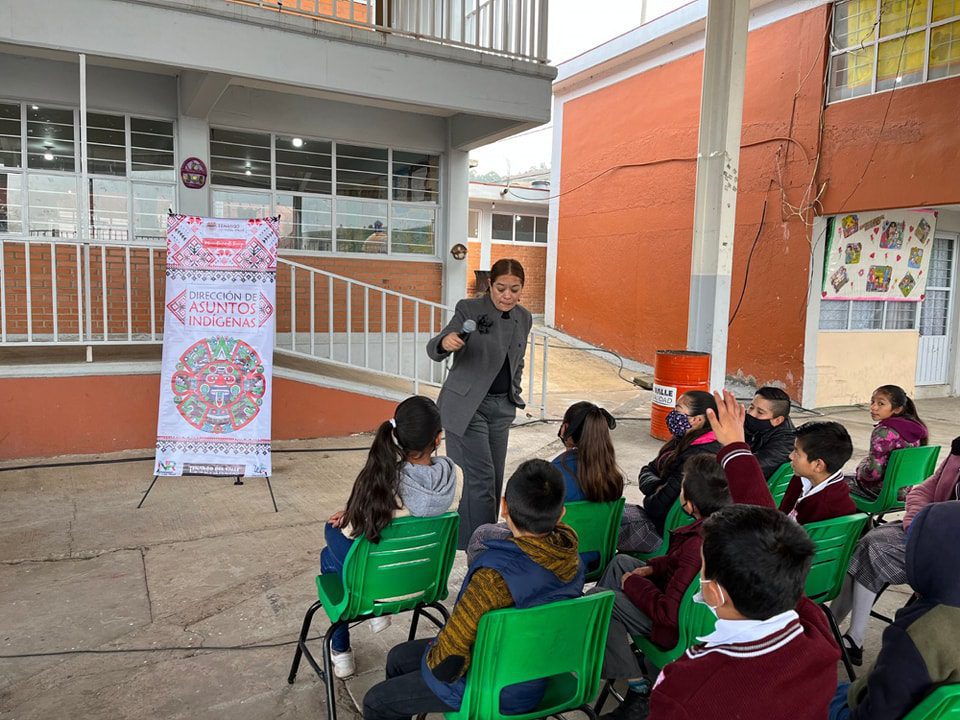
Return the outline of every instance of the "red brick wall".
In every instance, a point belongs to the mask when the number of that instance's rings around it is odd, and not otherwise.
[[[546,266],[546,246],[521,245],[493,243],[491,247],[491,264],[502,258],[513,258],[518,260],[524,268],[525,276],[525,283],[521,300],[522,304],[534,314],[542,314],[544,310]],[[468,246],[468,258],[467,297],[474,296],[476,288],[474,271],[480,268],[480,241],[469,241]]]

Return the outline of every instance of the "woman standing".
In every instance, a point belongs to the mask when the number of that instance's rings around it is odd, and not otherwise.
[[[447,454],[463,471],[463,491],[459,507],[460,519],[459,548],[465,550],[473,531],[482,524],[496,522],[502,489],[509,430],[518,409],[526,406],[520,395],[525,348],[532,323],[532,314],[518,303],[525,279],[521,264],[513,259],[500,259],[490,270],[490,290],[481,298],[461,300],[457,303],[453,317],[441,333],[428,342],[427,353],[432,360],[442,362],[453,353],[453,362],[437,401],[445,431]],[[461,333],[467,320],[474,321],[476,329],[468,334]]]

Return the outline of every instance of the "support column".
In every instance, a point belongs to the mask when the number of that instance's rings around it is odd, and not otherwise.
[[[747,36],[748,32],[749,0],[708,0],[697,170],[687,343],[688,349],[711,353],[711,389],[721,389],[725,384],[731,277],[735,223]]]
[[[438,247],[443,265],[443,277],[442,302],[451,307],[466,296],[467,268],[467,259],[457,260],[450,253],[450,248],[459,243],[467,245],[469,204],[469,152],[455,149],[448,146],[447,155],[447,169],[443,205],[444,209],[443,240],[438,239]]]
[[[177,168],[187,157],[199,157],[210,170],[209,148],[209,125],[206,120],[182,115],[178,117],[177,129],[178,133],[178,146]],[[214,214],[210,203],[210,176],[203,188],[197,189],[186,188],[178,177],[177,188],[177,211],[184,214],[207,216]]]

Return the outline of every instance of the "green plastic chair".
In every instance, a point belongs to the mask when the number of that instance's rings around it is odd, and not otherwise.
[[[950,684],[938,687],[905,716],[903,720],[960,720],[960,684]]]
[[[694,522],[694,518],[683,511],[679,498],[678,498],[671,507],[665,519],[663,538],[660,547],[653,551],[648,553],[632,552],[627,554],[644,561],[657,557],[665,555],[668,549],[670,532],[690,524]]]
[[[902,448],[892,452],[885,470],[881,492],[875,500],[852,493],[850,493],[859,511],[872,515],[877,521],[886,513],[903,510],[906,504],[900,498],[900,491],[904,488],[919,484],[928,478],[934,473],[941,446],[924,446],[913,448]]]
[[[768,487],[776,505],[779,506],[795,473],[790,462],[786,462],[779,467],[767,481]]]
[[[409,639],[414,639],[421,614],[440,628],[450,617],[440,601],[447,597],[449,576],[455,555],[460,515],[449,512],[435,517],[404,517],[395,519],[383,530],[379,544],[362,537],[353,543],[346,557],[342,574],[321,574],[316,577],[318,600],[306,612],[287,683],[293,684],[303,655],[326,686],[328,719],[336,720],[335,691],[331,669],[331,639],[337,627],[382,616],[413,610]],[[322,606],[332,626],[323,637],[322,670],[307,647],[306,641],[313,616]],[[442,621],[425,611],[432,607],[441,615]]]
[[[709,634],[715,629],[716,617],[707,606],[693,601],[694,595],[699,591],[699,573],[691,583],[683,596],[679,610],[679,636],[677,644],[672,648],[664,649],[652,643],[648,637],[638,635],[633,638],[635,644],[649,662],[661,669],[666,665],[679,657],[690,647],[698,642],[697,638]]]
[[[841,649],[843,662],[850,680],[856,679],[853,666],[844,648],[840,631],[836,620],[826,603],[833,601],[840,593],[847,571],[852,553],[869,519],[866,514],[860,513],[807,524],[804,527],[816,547],[810,570],[806,578],[805,591],[806,596],[819,605],[825,613],[836,640]]]
[[[592,718],[597,718],[588,702],[598,691],[604,650],[614,599],[613,592],[606,591],[525,609],[510,608],[486,613],[481,618],[460,710],[445,714],[446,720],[526,720],[551,716],[565,711],[579,709]],[[508,686],[545,677],[549,678],[547,690],[538,707],[529,713],[505,715],[500,712],[500,692]]]
[[[615,553],[625,501],[622,497],[615,501],[605,502],[578,501],[565,504],[566,511],[562,521],[574,529],[578,536],[578,549],[581,556],[587,553],[599,553],[599,564],[597,568],[587,573],[585,580],[589,582],[599,580]]]

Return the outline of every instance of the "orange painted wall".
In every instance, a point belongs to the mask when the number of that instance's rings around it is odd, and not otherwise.
[[[518,260],[524,268],[525,276],[525,283],[522,296],[522,303],[531,313],[540,314],[544,313],[546,265],[546,246],[540,246],[491,243],[491,264],[502,258],[513,258]],[[479,269],[481,246],[480,241],[469,241],[468,246],[467,298],[475,294],[476,287],[474,271]]]
[[[825,215],[852,211],[951,204],[960,201],[960,134],[960,77],[954,77],[829,105],[825,114],[824,149],[821,176],[829,185],[822,199]]]
[[[127,449],[152,448],[155,442],[159,393],[159,375],[114,375],[85,377],[0,379],[0,407],[4,408],[0,421],[0,460],[107,452]],[[273,390],[273,437],[277,440],[334,436],[373,430],[394,411],[394,403],[357,394],[276,378]]]
[[[564,104],[560,192],[585,182],[615,165],[655,162],[647,167],[618,169],[561,198],[558,224],[557,324],[567,332],[652,365],[657,349],[685,348],[688,305],[699,110],[703,55],[699,52],[570,101]],[[827,8],[823,6],[754,31],[749,35],[733,271],[731,313],[743,288],[747,257],[755,239],[765,197],[768,203],[764,225],[759,234],[742,306],[731,326],[727,373],[754,377],[758,382],[781,381],[794,396],[800,396],[809,250],[807,226],[798,218],[790,216],[781,203],[781,186],[787,200],[796,206],[812,176],[817,143]]]

